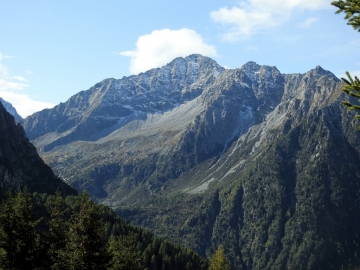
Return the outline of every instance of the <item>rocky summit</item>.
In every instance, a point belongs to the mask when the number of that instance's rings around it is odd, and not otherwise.
[[[344,97],[341,90],[343,83],[331,73],[318,66],[304,74],[283,74],[275,67],[248,62],[238,69],[228,70],[221,67],[212,59],[198,55],[191,55],[185,58],[176,58],[166,66],[121,79],[107,79],[73,96],[66,102],[27,117],[22,123],[29,138],[37,148],[42,158],[65,181],[80,190],[86,189],[99,201],[110,206],[133,223],[146,227],[158,234],[188,246],[204,256],[211,254],[221,245],[235,269],[338,269],[343,265],[358,261],[360,240],[358,235],[360,202],[359,178],[360,174],[359,137],[352,115],[340,102]]]

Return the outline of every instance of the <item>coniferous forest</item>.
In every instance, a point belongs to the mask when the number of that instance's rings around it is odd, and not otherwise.
[[[25,190],[13,194],[8,192],[0,207],[0,269],[131,269],[135,270],[148,269],[189,269],[207,269],[209,262],[190,250],[156,237],[147,231],[131,225],[126,221],[118,217],[110,208],[95,204],[89,197],[88,193],[84,192],[77,196],[69,196],[64,199],[58,191],[55,195],[32,193]]]

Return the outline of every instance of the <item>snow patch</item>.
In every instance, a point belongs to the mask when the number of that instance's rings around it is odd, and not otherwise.
[[[250,86],[246,83],[242,82],[242,86],[244,86],[248,88],[250,88]]]

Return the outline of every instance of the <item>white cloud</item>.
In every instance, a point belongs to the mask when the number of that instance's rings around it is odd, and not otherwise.
[[[178,30],[163,29],[153,31],[151,34],[140,36],[136,43],[136,49],[132,51],[126,51],[119,53],[122,55],[131,57],[130,72],[133,74],[137,74],[141,72],[144,72],[152,68],[156,68],[166,64],[177,57],[184,57],[196,53],[208,56],[216,56],[217,54],[215,47],[205,43],[202,37],[193,30],[185,28]]]
[[[307,19],[303,22],[297,25],[300,28],[305,28],[305,29],[309,28],[315,23],[318,21],[318,18],[309,18]]]
[[[20,76],[13,76],[14,79],[18,81],[24,82],[28,82],[28,80]]]
[[[29,85],[20,82],[16,82],[16,80],[19,81],[21,81],[19,76],[10,76],[8,70],[4,65],[0,64],[0,91],[17,90],[21,90],[28,86]]]
[[[44,102],[36,101],[32,99],[27,95],[14,93],[9,91],[0,91],[0,97],[9,102],[15,107],[19,115],[20,115],[24,118],[38,111],[42,110],[46,108],[52,108],[56,105],[54,104]]]
[[[216,22],[230,26],[227,30],[226,34],[224,35],[225,39],[232,41],[235,40],[248,38],[255,33],[264,30],[276,27],[286,22],[290,18],[292,13],[299,11],[323,9],[332,7],[330,6],[331,0],[249,0],[245,2],[240,2],[239,6],[230,8],[224,7],[210,13],[211,18]]]
[[[25,88],[28,87],[27,81],[28,80],[20,76],[11,76],[8,71],[7,67],[0,63],[0,97],[9,102],[14,106],[19,114],[23,117],[25,117],[37,111],[47,108],[51,108],[55,106],[54,104],[44,102],[36,101],[32,99],[28,95],[24,93]],[[0,61],[5,57],[0,53]]]
[[[251,51],[255,51],[259,49],[257,46],[247,46],[246,49],[247,50]]]

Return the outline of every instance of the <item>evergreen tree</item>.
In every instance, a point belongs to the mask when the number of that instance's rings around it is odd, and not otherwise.
[[[336,12],[336,14],[343,12],[346,14],[345,19],[349,21],[348,22],[347,24],[353,26],[354,29],[359,31],[360,33],[360,1],[358,0],[340,0],[338,1],[333,1],[331,4],[339,8]]]
[[[117,237],[111,236],[109,240],[109,245],[108,250],[112,258],[108,269],[119,270],[145,270],[141,263],[142,258],[141,256],[141,252],[136,249],[134,241],[130,237],[126,236],[121,236]]]
[[[360,32],[360,0],[341,0],[337,1],[333,1],[331,4],[337,7],[338,9],[336,12],[336,14],[343,12],[346,14],[345,19],[349,21],[347,24],[352,26],[356,30]],[[360,103],[360,81],[357,76],[353,79],[347,70],[346,74],[348,78],[340,78],[344,81],[345,85],[343,88],[343,91],[350,96],[358,98]],[[341,102],[351,110],[360,110],[360,105],[353,104],[347,101]],[[356,115],[354,119],[360,119],[360,115]],[[357,128],[360,130],[360,127]]]
[[[1,247],[0,267],[4,269],[34,269],[40,264],[39,255],[39,242],[40,236],[36,229],[36,228],[40,220],[35,220],[33,210],[33,205],[30,194],[26,191],[19,191],[14,198],[8,192],[6,200],[0,205],[0,249]]]
[[[59,191],[55,193],[55,198],[49,207],[50,219],[48,222],[49,231],[46,236],[46,243],[48,263],[48,268],[53,269],[68,269],[64,261],[63,255],[66,245],[66,233],[68,229],[68,224],[65,220],[64,215],[70,209],[65,208],[65,204],[63,199]]]
[[[105,231],[105,227],[102,222],[101,223],[97,205],[89,199],[89,194],[85,191],[79,195],[79,211],[74,213],[71,217],[69,228],[66,239],[66,245],[64,251],[60,254],[66,265],[67,269],[76,270],[106,269],[106,266],[110,258],[106,250]]]
[[[223,249],[219,248],[217,250],[210,259],[210,264],[208,270],[231,270],[231,269],[230,265],[225,256]]]

